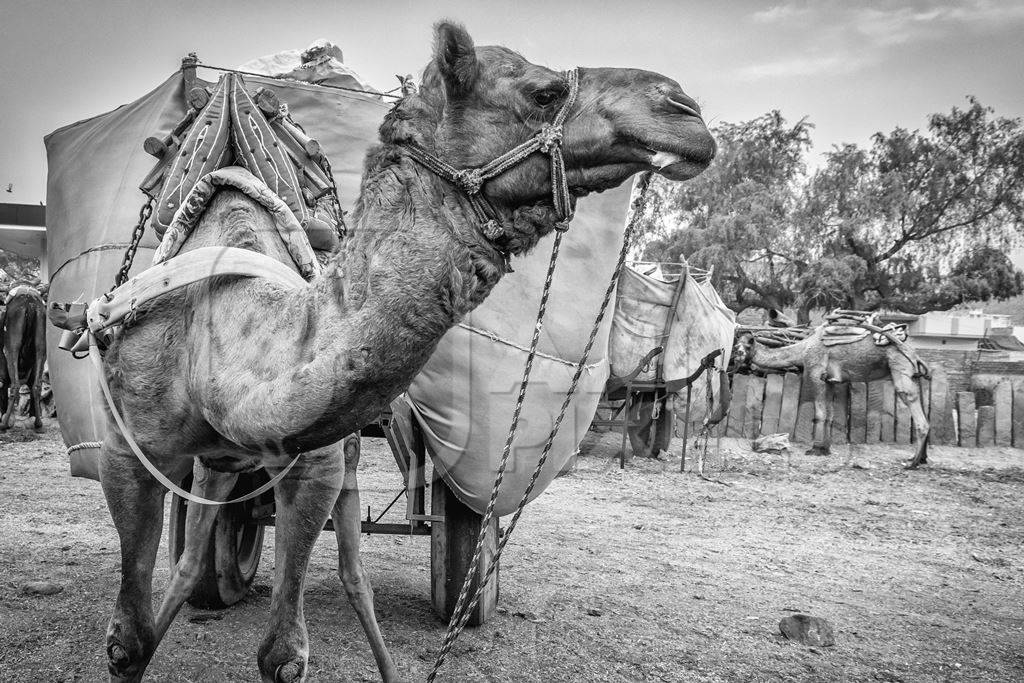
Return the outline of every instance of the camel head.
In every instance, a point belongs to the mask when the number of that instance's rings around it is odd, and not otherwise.
[[[435,27],[435,56],[424,72],[420,91],[399,101],[380,128],[384,144],[416,144],[458,169],[479,168],[538,134],[544,125],[554,121],[570,96],[570,75],[531,63],[512,50],[498,46],[476,47],[468,33],[460,26],[442,22]],[[618,186],[637,172],[652,170],[672,180],[688,180],[703,171],[715,156],[715,143],[701,117],[699,107],[674,80],[650,71],[612,68],[578,68],[579,95],[566,108],[561,144],[569,193],[574,198]],[[529,217],[541,235],[554,225],[550,157],[539,151],[484,183],[481,192],[488,203],[505,215],[513,216],[519,230],[520,218]]]
[[[730,362],[733,370],[751,367],[753,359],[753,353],[755,338],[753,334],[749,332],[744,332],[736,336]]]

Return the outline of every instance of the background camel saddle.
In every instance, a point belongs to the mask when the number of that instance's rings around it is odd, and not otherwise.
[[[891,344],[893,339],[901,343],[907,340],[907,326],[903,324],[890,323],[881,329],[889,335],[882,332],[873,332],[861,327],[853,325],[826,325],[823,334],[823,344],[827,346],[833,346],[853,343],[861,340],[871,334],[876,346],[885,346]]]
[[[208,174],[228,166],[241,166],[257,178],[290,209],[316,249],[330,251],[336,247],[344,226],[336,197],[329,164],[318,143],[305,135],[302,129],[291,117],[287,106],[271,91],[261,88],[252,97],[246,89],[243,77],[230,72],[222,77],[211,91],[204,87],[194,88],[189,95],[189,107],[184,118],[166,139],[147,138],[144,148],[161,160],[139,187],[157,202],[151,221],[155,231],[162,238],[198,182]]]

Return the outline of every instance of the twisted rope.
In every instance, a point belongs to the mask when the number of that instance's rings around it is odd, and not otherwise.
[[[539,310],[537,323],[520,390],[499,468],[481,524],[476,546],[441,647],[426,682],[432,683],[454,645],[455,641],[464,629],[487,584],[496,570],[502,553],[518,522],[550,453],[554,441],[585,368],[623,267],[646,200],[651,179],[651,173],[644,173],[638,185],[638,195],[634,202],[632,215],[624,233],[622,246],[585,348],[578,362],[571,382],[528,485],[480,583],[471,599],[467,600],[472,582],[478,568],[484,544],[510,452],[527,386],[548,296],[556,258],[562,234],[557,233]]]
[[[84,442],[72,445],[66,448],[66,455],[68,455],[79,450],[92,449],[100,449],[103,444],[101,441],[93,441],[91,442]]]

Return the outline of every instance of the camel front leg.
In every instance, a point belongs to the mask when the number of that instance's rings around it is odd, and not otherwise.
[[[897,398],[909,408],[914,424],[917,439],[915,453],[912,459],[905,465],[906,469],[915,469],[921,465],[927,463],[927,448],[930,425],[924,412],[920,395],[920,387],[918,381],[908,374],[898,373],[892,373],[893,382],[895,387]]]
[[[396,681],[400,678],[379,628],[374,611],[372,586],[361,563],[360,548],[361,522],[361,506],[357,480],[357,470],[360,454],[359,435],[351,435],[344,440],[345,468],[343,486],[333,510],[332,516],[338,544],[339,558],[339,574],[349,600],[360,621],[368,640],[384,682]]]
[[[157,643],[163,638],[178,612],[202,576],[210,537],[215,521],[222,507],[189,502],[187,505],[184,548],[181,556],[175,566],[155,620],[155,636]],[[237,482],[238,474],[212,471],[196,459],[193,468],[194,476],[191,493],[212,500],[226,500]]]
[[[152,607],[152,575],[162,531],[164,490],[122,444],[116,444],[109,435],[101,455],[101,483],[113,521],[120,538],[121,560],[121,586],[107,631],[106,648],[111,681],[140,681],[159,641],[154,626]]]
[[[303,611],[304,581],[312,549],[337,499],[342,485],[344,465],[342,454],[336,445],[304,454],[301,461],[275,488],[276,520],[275,576],[268,629],[257,654],[262,680],[277,683],[294,683],[305,679],[308,657],[308,640]],[[266,467],[272,477],[284,467],[283,463],[277,467]]]
[[[812,427],[812,447],[805,453],[809,455],[829,455],[830,451],[832,411],[831,390],[831,385],[826,382],[824,378],[812,378],[811,383],[814,394],[814,419]],[[820,429],[822,440],[816,440]]]

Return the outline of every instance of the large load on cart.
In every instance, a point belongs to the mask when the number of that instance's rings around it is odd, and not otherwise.
[[[333,248],[341,237],[337,218],[357,201],[365,151],[377,141],[377,129],[391,102],[358,82],[331,77],[329,59],[288,71],[286,79],[250,73],[223,75],[189,57],[181,69],[144,96],[113,111],[61,128],[48,136],[48,259],[56,267],[51,278],[50,301],[88,302],[108,291],[133,239],[132,225],[144,231],[130,273],[132,277],[152,265],[154,253],[176,234],[167,228],[180,211],[167,180],[215,171],[221,131],[217,123],[199,116],[224,87],[236,89],[228,102],[252,99],[251,126],[266,148],[282,178],[294,179],[292,191],[277,192],[318,251]],[[444,486],[441,505],[479,515],[486,505],[516,398],[516,390],[535,324],[537,300],[546,273],[544,256],[517,260],[486,302],[446,335],[433,356],[391,414],[380,420],[410,490],[406,533],[431,533],[428,522],[438,522],[438,487],[434,487],[435,515],[423,509],[423,452],[428,453]],[[553,421],[563,401],[604,292],[592,283],[607,282],[616,263],[628,201],[628,187],[582,200],[561,249],[562,256],[551,288],[547,317],[533,374],[543,381],[532,381],[495,513],[508,514],[523,495]],[[48,340],[54,389],[63,438],[68,445],[73,475],[98,479],[98,450],[106,428],[103,399],[91,365],[57,349],[58,331],[52,330]],[[590,360],[531,498],[539,495],[571,457],[589,425],[608,374],[607,337],[611,322],[607,316]],[[263,514],[257,500],[246,512],[245,524]],[[259,552],[234,574],[252,575]],[[241,596],[221,585],[221,601],[229,603]],[[456,524],[449,518],[447,544],[453,547]],[[202,141],[195,143],[196,125],[210,131]],[[202,80],[196,70],[205,68],[218,80]],[[449,575],[441,581],[458,586],[462,576]]]
[[[604,405],[611,414],[600,422],[623,427],[623,456],[628,435],[634,454],[656,456],[667,448],[674,430],[675,417],[681,416],[685,423],[711,421],[729,402],[722,395],[729,389],[725,373],[734,339],[735,315],[724,303],[711,282],[713,273],[682,263],[633,262],[623,271],[618,284],[616,305],[609,343],[610,374]]]

